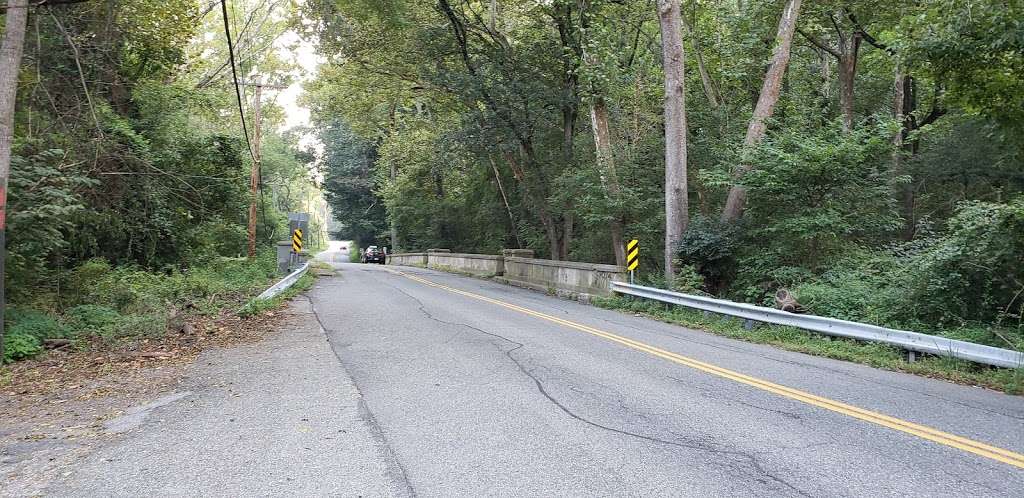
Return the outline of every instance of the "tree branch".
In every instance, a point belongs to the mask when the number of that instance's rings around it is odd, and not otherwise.
[[[863,40],[867,42],[874,47],[885,51],[891,55],[896,55],[896,51],[892,48],[879,42],[862,27],[858,21],[854,13],[844,6],[844,10],[846,13],[848,18],[854,26],[858,33],[862,36]]]
[[[824,51],[832,55],[837,58],[841,57],[840,53],[836,50],[830,47],[829,47],[806,32],[802,28],[797,28],[797,32],[819,49]]]

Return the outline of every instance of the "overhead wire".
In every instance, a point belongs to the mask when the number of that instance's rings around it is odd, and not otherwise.
[[[239,113],[247,148],[253,161],[257,168],[257,186],[260,196],[261,212],[263,216],[263,222],[265,231],[272,240],[274,233],[272,228],[268,226],[265,208],[266,203],[263,190],[262,171],[262,162],[258,160],[251,141],[245,116],[240,82],[239,81],[236,67],[234,43],[231,36],[228,9],[226,4],[226,0],[220,0],[225,33],[229,51],[229,61],[235,90]],[[255,126],[259,126],[258,122]]]

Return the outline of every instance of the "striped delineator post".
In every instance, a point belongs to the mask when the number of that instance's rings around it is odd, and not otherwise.
[[[638,266],[639,244],[637,239],[632,239],[626,244],[627,262],[627,269],[630,275],[630,284],[634,283],[634,271]]]

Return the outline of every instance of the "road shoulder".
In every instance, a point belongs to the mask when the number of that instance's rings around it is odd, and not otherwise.
[[[46,448],[35,448],[30,457],[7,463],[22,474],[16,487],[5,484],[3,494],[19,495],[32,494],[90,496],[243,495],[293,494],[304,495],[355,494],[370,495],[400,495],[406,490],[403,476],[389,458],[387,448],[366,409],[356,386],[337,360],[306,299],[301,296],[289,304],[284,322],[274,334],[259,342],[202,352],[193,364],[183,366],[177,381],[166,383],[117,417],[104,419],[87,441],[52,440]],[[61,461],[53,464],[54,455],[61,454]]]

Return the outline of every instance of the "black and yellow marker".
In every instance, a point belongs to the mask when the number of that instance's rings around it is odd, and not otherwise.
[[[639,251],[638,239],[633,239],[627,243],[626,248],[627,257],[626,259],[627,265],[627,270],[633,271],[637,268],[639,263],[638,259]]]
[[[294,253],[299,253],[302,251],[303,243],[303,234],[301,229],[296,228],[293,232],[292,239],[292,248]]]

